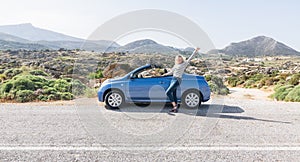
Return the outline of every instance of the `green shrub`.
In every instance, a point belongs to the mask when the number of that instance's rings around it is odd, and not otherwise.
[[[239,78],[237,77],[229,77],[227,80],[229,86],[234,87],[236,87],[238,82],[239,82]]]
[[[258,84],[258,88],[262,88],[261,87],[274,85],[275,82],[276,84],[279,80],[280,79],[276,79],[273,77],[263,77],[260,81],[256,81],[258,82],[257,86]]]
[[[249,79],[249,76],[248,76],[244,74],[240,76],[239,79],[240,80],[245,81]]]
[[[34,82],[26,78],[21,77],[19,78],[15,79],[17,80],[12,81],[13,85],[13,88],[17,90],[35,90],[35,86]]]
[[[23,77],[26,78],[32,81],[33,83],[34,81],[34,85],[35,89],[40,89],[44,87],[44,86],[48,84],[48,80],[41,76],[27,75]]]
[[[276,85],[283,85],[287,82],[285,80],[281,80],[275,83],[273,84]]]
[[[63,80],[65,80],[70,83],[71,82],[74,80],[71,78],[63,78]]]
[[[82,82],[76,79],[74,81],[73,79],[71,83],[72,93],[75,95],[81,95],[85,93],[85,91],[87,88]]]
[[[48,100],[48,96],[46,95],[39,95],[37,98],[38,100],[43,101],[47,101]]]
[[[275,78],[268,78],[270,79],[266,80],[265,86],[269,86],[274,85],[274,82],[277,82],[273,79]]]
[[[2,85],[1,86],[0,92],[1,94],[8,93],[9,93],[13,86],[12,82],[7,82]]]
[[[48,74],[41,70],[33,70],[29,72],[31,75],[44,76],[48,76]]]
[[[85,95],[84,93],[85,97],[92,98],[97,96],[96,90],[91,88],[87,88],[85,91]]]
[[[206,82],[211,81],[211,79],[212,75],[205,75],[205,80],[208,81]]]
[[[3,74],[8,78],[11,78],[17,75],[22,73],[23,71],[19,69],[17,69],[13,68],[15,69],[10,69],[6,70]]]
[[[93,73],[91,73],[88,75],[88,79],[96,79],[103,78],[103,74],[101,70],[99,70]]]
[[[289,84],[294,85],[298,85],[300,80],[300,73],[292,75],[291,79],[289,80]]]
[[[208,83],[212,92],[216,94],[222,95],[226,95],[229,94],[229,90],[224,84],[222,78],[216,76],[212,76],[210,81]]]
[[[277,99],[277,100],[281,100],[281,101],[285,100],[286,97],[289,93],[294,87],[293,85],[285,85],[281,86],[278,86],[274,88],[275,92],[275,93],[271,95],[271,97]]]
[[[36,100],[44,101],[61,100],[70,100],[74,99],[74,95],[79,95],[84,94],[87,87],[81,82],[79,80],[75,80],[71,78],[57,79],[53,79],[49,80],[44,77],[48,75],[44,71],[38,70],[34,70],[28,71],[31,69],[23,67],[19,69],[9,69],[4,72],[9,76],[8,80],[3,81],[3,83],[1,79],[0,86],[0,98],[6,100],[14,100],[18,102],[28,102]],[[3,78],[6,77],[4,74],[2,74]],[[73,93],[71,92],[73,88]]]
[[[60,95],[56,94],[50,94],[47,99],[49,101],[61,100],[60,99]]]
[[[52,94],[56,94],[57,92],[57,90],[55,88],[51,87],[44,87],[43,92],[43,94],[49,95]]]
[[[15,100],[16,96],[17,90],[13,89],[12,90],[11,89],[9,93],[5,93],[4,96],[3,100],[4,99],[11,100]]]
[[[274,91],[276,91],[284,85],[285,84],[277,84],[274,88],[273,87]]]
[[[240,85],[244,84],[245,81],[244,80],[240,80],[238,81],[237,81],[236,85]]]
[[[287,101],[296,102],[300,102],[300,85],[299,85],[295,87],[290,91],[289,92],[286,96],[284,100]]]
[[[62,100],[71,100],[75,97],[74,96],[72,93],[68,92],[62,92],[64,93],[59,93],[61,101]]]
[[[280,73],[282,74],[278,74],[280,75],[278,76],[280,80],[282,80],[286,81],[286,78],[291,74],[284,73]]]
[[[52,87],[54,86],[55,82],[54,78],[53,80],[49,80],[47,86]]]
[[[53,87],[58,91],[61,92],[70,92],[71,86],[72,85],[65,80],[63,79],[57,79],[54,83]]]
[[[249,77],[248,80],[253,80],[255,82],[262,80],[264,77],[267,77],[263,75],[265,74],[256,73],[258,74],[255,74]]]
[[[4,74],[0,74],[0,83],[4,81],[6,79],[6,75]]]
[[[247,80],[245,83],[245,87],[247,88],[251,88],[254,87],[255,81],[253,80]]]
[[[73,74],[73,68],[75,67],[71,66],[68,66],[64,68],[64,73],[67,74]]]
[[[34,92],[30,90],[19,90],[21,91],[17,91],[16,94],[16,101],[19,102],[29,102],[34,100],[35,98]]]

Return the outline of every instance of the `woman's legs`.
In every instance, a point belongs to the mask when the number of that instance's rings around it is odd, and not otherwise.
[[[168,89],[166,90],[166,94],[169,98],[174,108],[177,107],[177,103],[176,90],[179,85],[179,84],[178,80],[172,80],[170,85]]]
[[[178,103],[177,98],[177,92],[176,94],[177,90],[177,86],[176,88],[173,92],[173,100],[175,101],[173,105],[173,107],[176,107],[177,105],[177,101]]]

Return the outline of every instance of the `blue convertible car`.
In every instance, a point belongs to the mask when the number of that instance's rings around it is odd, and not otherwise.
[[[130,72],[124,76],[120,78],[114,79],[109,79],[102,83],[102,84],[98,91],[98,98],[100,102],[105,102],[106,106],[110,108],[116,108],[120,107],[123,103],[128,102],[140,103],[163,102],[170,102],[165,93],[165,91],[168,87],[173,76],[163,76],[152,73],[157,71],[162,73],[167,70],[160,69],[153,65],[145,65]],[[194,75],[188,74],[183,74],[181,86],[177,90],[177,96],[179,100],[185,107],[192,108],[196,108],[200,106],[202,102],[207,102],[210,98],[210,89],[208,84],[203,76]]]

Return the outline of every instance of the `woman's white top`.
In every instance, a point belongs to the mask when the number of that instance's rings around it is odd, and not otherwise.
[[[172,75],[173,73],[173,76],[178,78],[182,78],[182,76],[186,68],[189,64],[189,63],[192,58],[197,52],[195,50],[192,55],[185,61],[180,64],[175,64],[172,69],[169,73],[166,74],[168,75]]]

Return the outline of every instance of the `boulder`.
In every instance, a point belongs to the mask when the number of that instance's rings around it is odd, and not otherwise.
[[[132,70],[132,69],[129,64],[115,63],[108,65],[103,71],[103,76],[106,78],[113,78],[119,76],[123,76]]]

